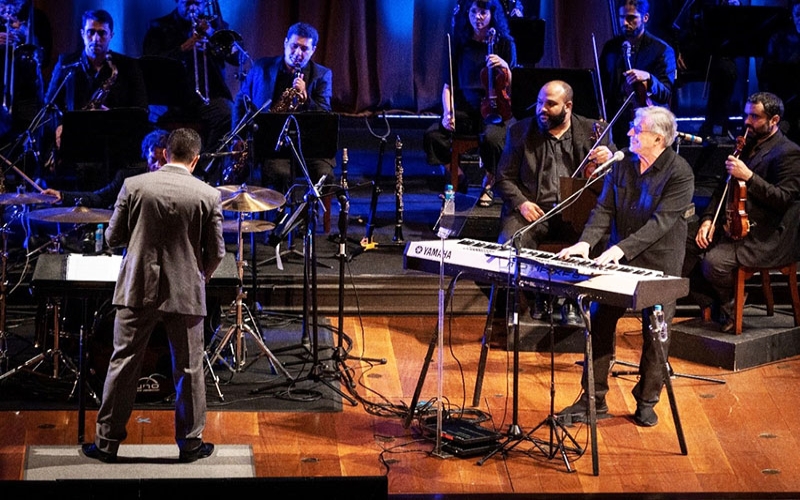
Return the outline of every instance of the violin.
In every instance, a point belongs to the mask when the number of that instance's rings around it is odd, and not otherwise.
[[[736,179],[729,175],[727,190],[728,188],[726,207],[726,222],[723,227],[727,236],[734,240],[742,240],[749,232],[750,224],[746,210],[747,190],[745,181]],[[735,158],[739,158],[745,146],[747,133],[747,128],[744,135],[736,138],[736,148],[732,154]]]
[[[633,90],[635,93],[635,103],[634,109],[654,105],[647,92],[646,85],[642,82],[637,81],[633,86]],[[629,41],[624,41],[622,45],[624,58],[625,60],[627,71],[632,70],[631,58],[632,46]]]
[[[499,124],[511,118],[512,114],[510,99],[508,91],[510,76],[505,68],[495,69],[484,67],[481,71],[481,82],[486,92],[485,96],[481,99],[481,113],[486,124]],[[488,54],[490,55],[494,54],[494,44],[496,40],[496,32],[495,28],[490,28],[487,36]]]

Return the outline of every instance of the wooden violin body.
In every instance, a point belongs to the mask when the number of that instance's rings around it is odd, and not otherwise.
[[[727,236],[734,240],[741,240],[749,233],[750,225],[748,215],[746,211],[747,189],[745,181],[740,180],[729,176],[727,190],[728,190],[726,204],[726,221],[723,227]],[[731,155],[738,159],[744,147],[747,133],[745,131],[745,135],[741,137],[737,137],[737,147]]]
[[[481,102],[481,114],[486,124],[499,124],[512,118],[512,111],[509,90],[511,77],[506,68],[494,69],[484,67],[481,71],[481,83],[486,92]],[[488,38],[488,51],[489,55],[494,54],[494,46],[496,34],[496,29],[490,28]]]

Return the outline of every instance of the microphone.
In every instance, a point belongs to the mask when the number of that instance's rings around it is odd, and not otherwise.
[[[613,163],[618,162],[624,159],[625,155],[623,151],[619,150],[620,151],[615,152],[613,156],[607,161],[596,168],[593,174],[594,176],[598,177],[606,173],[612,167]]]
[[[65,65],[64,64],[61,68],[66,70],[71,69],[73,69],[81,65],[81,61],[78,61],[71,64]]]
[[[280,133],[275,147],[275,151],[279,151],[281,147],[285,146],[285,137],[288,132],[290,123],[292,116],[290,115],[286,120]]]
[[[685,141],[695,144],[702,145],[708,145],[711,141],[698,136],[686,133],[681,132],[677,132],[676,135],[679,138]]]

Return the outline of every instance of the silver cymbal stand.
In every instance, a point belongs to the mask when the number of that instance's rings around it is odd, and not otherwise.
[[[238,280],[237,293],[234,304],[236,317],[234,322],[218,342],[215,349],[208,360],[209,366],[218,360],[227,366],[230,371],[235,373],[245,371],[247,367],[246,358],[245,334],[249,334],[264,355],[268,357],[273,368],[279,370],[287,379],[292,380],[291,375],[264,343],[259,333],[254,332],[251,327],[243,322],[243,300],[247,294],[243,289],[244,277],[243,268],[245,264],[243,257],[243,238],[242,225],[244,218],[242,211],[238,216],[238,226],[237,235],[238,239],[237,252],[237,262]],[[232,364],[228,362],[222,355],[222,351],[227,347],[231,342],[233,346]]]

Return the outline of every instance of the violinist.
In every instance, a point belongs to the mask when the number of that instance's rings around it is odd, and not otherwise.
[[[646,28],[650,18],[650,6],[648,0],[618,0],[618,18],[620,34],[605,43],[600,54],[600,69],[607,109],[612,113],[617,114],[630,95],[634,96],[630,104],[624,109],[612,128],[612,140],[619,141],[625,138],[635,109],[651,105],[670,107],[673,86],[677,72],[675,52],[666,42],[648,32]]]
[[[778,127],[785,108],[782,100],[769,92],[757,92],[748,97],[744,110],[747,141],[740,155],[729,155],[724,165],[731,179],[719,185],[701,219],[694,241],[696,249],[690,248],[686,255],[699,254],[699,270],[692,261],[685,261],[683,275],[689,277],[693,297],[701,307],[709,307],[715,303],[719,306],[719,316],[715,319],[720,322],[722,332],[729,332],[734,328],[733,307],[735,272],[738,266],[771,267],[787,264],[797,258],[797,239],[798,201],[800,197],[800,146],[788,139]],[[734,234],[731,229],[742,226],[733,217],[746,217],[746,233]],[[738,187],[744,185],[744,194]]]
[[[503,148],[508,124],[512,118],[510,112],[511,69],[516,65],[516,47],[510,32],[505,14],[499,0],[460,2],[454,14],[452,56],[452,68],[453,82],[449,81],[449,59],[445,58],[446,67],[442,97],[443,112],[441,122],[430,127],[424,134],[423,146],[429,165],[442,165],[449,177],[452,134],[479,135],[479,152],[485,171],[479,205],[490,206],[494,196],[493,188],[495,169]],[[459,170],[459,190],[465,193],[468,186],[466,175]]]

